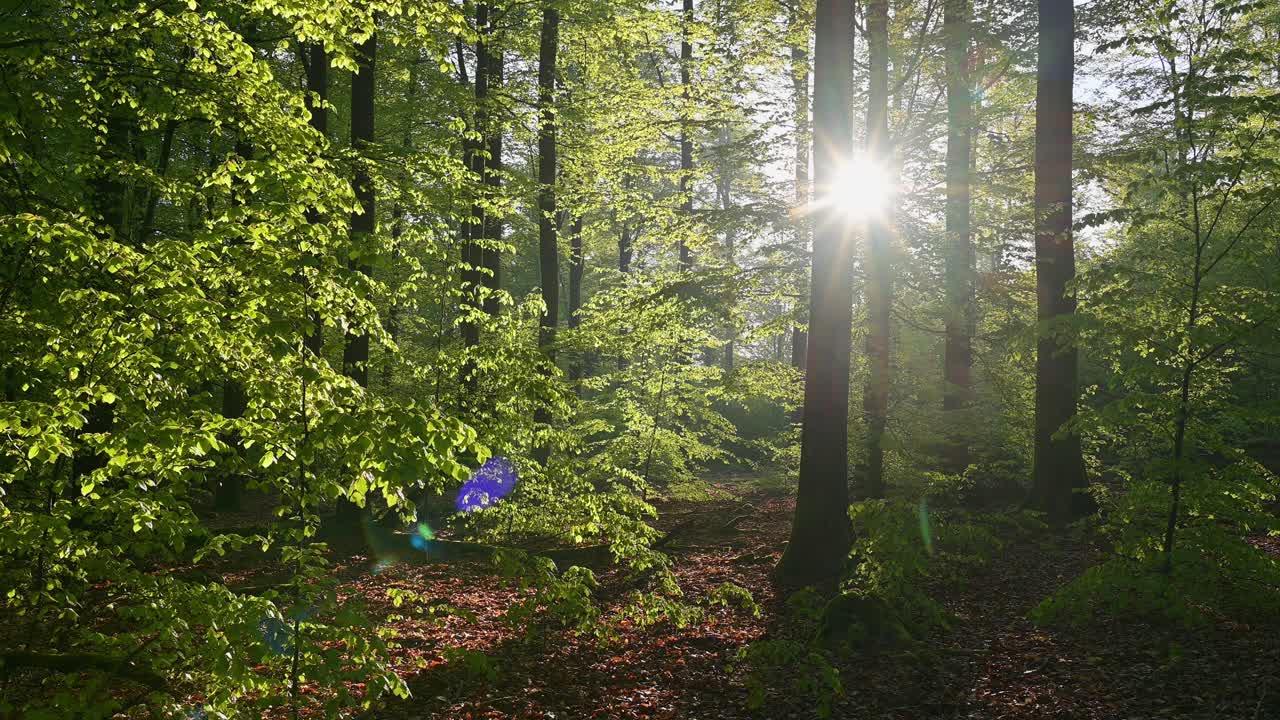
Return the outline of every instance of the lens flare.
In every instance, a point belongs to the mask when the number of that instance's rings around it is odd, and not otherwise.
[[[931,555],[933,554],[932,534],[926,499],[921,499],[918,511],[920,529],[922,540],[925,546],[926,551]]]
[[[428,524],[421,520],[419,520],[416,526],[416,532],[411,536],[410,543],[413,548],[420,550],[426,550],[429,542],[435,539],[435,534]]]
[[[291,631],[285,623],[274,617],[265,617],[258,624],[259,633],[267,647],[280,656],[289,654],[292,646],[290,637]]]
[[[882,165],[866,155],[859,155],[841,166],[832,182],[826,187],[817,187],[818,196],[814,203],[815,207],[833,211],[848,221],[865,220],[885,215],[889,210],[895,189],[891,175]]]
[[[292,643],[293,629],[290,623],[295,620],[299,622],[309,619],[316,611],[315,605],[304,608],[300,606],[290,611],[289,616],[290,622],[283,621],[277,617],[269,615],[261,619],[258,625],[259,633],[267,647],[277,654],[282,655],[292,654]]]
[[[460,489],[456,503],[457,510],[464,513],[476,511],[490,507],[498,501],[511,493],[517,481],[517,472],[513,463],[506,458],[496,457],[490,459],[469,478]]]

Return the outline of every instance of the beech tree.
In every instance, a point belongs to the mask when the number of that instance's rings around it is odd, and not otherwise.
[[[851,540],[847,511],[849,375],[853,292],[853,265],[852,230],[837,206],[819,204],[814,212],[809,330],[798,490],[795,517],[789,543],[776,571],[787,582],[803,585],[829,580],[839,575]],[[817,193],[831,192],[843,167],[852,157],[852,69],[853,63],[852,4],[835,0],[818,0],[815,16],[814,83],[814,164]]]
[[[947,108],[946,203],[945,211],[947,312],[945,325],[946,339],[944,354],[944,411],[963,410],[971,401],[972,339],[974,328],[974,254],[970,226],[970,207],[972,115],[972,85],[969,74],[970,16],[968,0],[947,0],[944,19]],[[949,466],[956,471],[963,471],[969,460],[967,423],[964,414],[953,413],[946,420],[951,435],[946,452]]]
[[[1074,46],[1074,9],[1071,0],[1043,0],[1039,2],[1035,148],[1035,257],[1038,319],[1041,327],[1036,356],[1034,475],[1031,503],[1058,524],[1079,516],[1088,505],[1088,499],[1077,492],[1085,487],[1086,481],[1079,436],[1069,425],[1075,417],[1078,394],[1078,353],[1069,335],[1069,323],[1077,305],[1068,287],[1075,276],[1075,252],[1072,237],[1072,146]]]
[[[886,428],[890,387],[891,317],[893,298],[893,280],[890,209],[886,208],[867,218],[865,260],[867,284],[866,298],[868,319],[867,358],[870,369],[864,396],[864,408],[867,436],[865,492],[869,497],[883,497],[885,491],[883,442]],[[889,8],[887,0],[868,0],[866,13],[869,71],[866,147],[870,162],[888,170],[892,149],[889,135]]]

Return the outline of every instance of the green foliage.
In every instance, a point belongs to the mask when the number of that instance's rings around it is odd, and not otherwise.
[[[814,714],[821,718],[831,717],[832,705],[844,692],[838,669],[831,662],[825,649],[814,641],[822,621],[825,601],[818,593],[807,587],[787,597],[787,613],[781,618],[787,635],[759,640],[739,649],[733,667],[745,675],[749,708],[762,708],[770,689],[780,688],[790,695],[812,699]]]
[[[706,604],[713,606],[720,606],[728,608],[735,608],[749,613],[754,617],[760,618],[762,611],[749,590],[732,582],[725,582],[717,586],[710,592],[705,600]]]
[[[755,642],[740,650],[736,660],[739,668],[745,668],[749,708],[758,709],[764,705],[768,689],[776,685],[776,676],[784,676],[789,682],[788,692],[802,697],[813,698],[815,715],[820,718],[831,718],[833,704],[844,692],[838,670],[827,660],[826,656],[807,643],[783,639],[768,639]]]
[[[1113,555],[1036,610],[1044,622],[1078,622],[1101,614],[1186,623],[1205,613],[1252,616],[1276,603],[1275,562],[1245,541],[1248,536],[1272,531],[1276,519],[1267,506],[1276,493],[1276,478],[1247,453],[1252,438],[1274,434],[1278,399],[1258,384],[1274,383],[1274,327],[1280,302],[1273,281],[1280,269],[1272,225],[1277,215],[1280,150],[1272,126],[1280,97],[1270,80],[1274,53],[1249,30],[1274,14],[1251,2],[1222,2],[1207,6],[1171,1],[1133,10],[1100,50],[1120,48],[1168,68],[1162,73],[1120,65],[1112,79],[1130,88],[1121,107],[1095,110],[1094,119],[1109,130],[1092,163],[1116,209],[1087,220],[1111,246],[1088,265],[1077,285],[1084,317],[1066,332],[1078,335],[1101,367],[1092,369],[1089,405],[1078,422],[1111,482],[1103,499],[1102,529],[1111,540]]]
[[[915,507],[903,502],[872,500],[854,504],[849,511],[857,534],[850,555],[856,563],[850,575],[843,582],[844,592],[863,599],[863,604],[854,609],[871,610],[866,616],[844,612],[847,608],[838,604],[830,609],[840,611],[840,616],[832,619],[832,628],[850,628],[849,637],[875,639],[883,634],[882,629],[899,624],[907,636],[918,637],[933,628],[947,625],[946,615],[941,606],[929,597],[925,588],[933,547],[931,523],[925,506]],[[865,625],[865,633],[856,629],[856,625]]]

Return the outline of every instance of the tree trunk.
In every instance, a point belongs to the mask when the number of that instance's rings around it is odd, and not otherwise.
[[[720,199],[721,209],[727,213],[731,208],[732,170],[727,157],[721,166],[717,186],[717,193]],[[728,335],[723,350],[721,368],[726,373],[733,373],[735,365],[735,334],[736,330],[731,319],[728,328]],[[725,234],[725,246],[726,262],[729,268],[736,268],[736,254],[734,233],[731,227]],[[727,126],[721,135],[722,145],[727,153],[731,138]]]
[[[375,107],[374,102],[375,84],[376,34],[357,47],[357,72],[352,78],[351,146],[359,155],[368,151],[367,145],[374,140]],[[349,268],[367,277],[371,270],[366,259],[376,227],[375,217],[376,201],[375,190],[367,164],[367,158],[357,158],[353,179],[355,195],[361,211],[352,214],[350,221],[351,245],[355,255],[349,262]],[[366,332],[353,333],[347,331],[343,351],[343,372],[363,387],[368,388],[370,335]],[[351,532],[359,527],[360,513],[357,505],[341,498],[338,504],[337,523],[342,532]]]
[[[968,0],[947,0],[944,10],[948,120],[948,137],[946,167],[946,206],[945,210],[947,314],[945,320],[944,391],[943,405],[949,437],[945,451],[946,467],[953,472],[962,472],[969,463],[968,425],[960,411],[971,403],[972,334],[974,327],[974,258],[971,238],[970,211],[972,96],[968,73],[968,54],[970,35]]]
[[[327,53],[322,43],[316,43],[308,47],[306,106],[310,114],[309,125],[325,139],[328,135],[328,111],[324,103],[327,102],[329,91],[328,71],[329,63]],[[319,355],[323,345],[323,324],[318,312],[311,312],[310,317],[310,325],[304,336],[304,346],[314,355]],[[318,225],[322,223],[321,214],[314,208],[308,208],[306,215],[309,224]]]
[[[351,146],[358,153],[367,152],[367,145],[374,140],[374,112],[376,40],[375,34],[357,48],[357,72],[352,79]],[[355,256],[349,262],[349,268],[366,277],[371,271],[367,259],[375,229],[375,189],[369,172],[367,158],[359,158],[355,165],[353,185],[360,211],[352,214],[350,222],[351,243]],[[346,334],[343,356],[343,372],[363,387],[368,387],[368,367],[370,340],[368,332],[351,333]]]
[[[241,475],[224,469],[221,475],[214,500],[216,512],[236,512],[242,510],[242,494],[244,479]],[[247,394],[240,382],[232,378],[227,378],[224,383],[221,413],[224,418],[237,419],[242,417],[247,409]],[[240,445],[238,434],[225,439],[234,452],[239,453]]]
[[[693,0],[683,0],[680,66],[682,108],[681,114],[679,190],[682,200],[681,211],[686,220],[692,221],[694,205],[691,185],[693,168],[691,129],[690,125],[692,51],[690,31],[694,18],[694,7]],[[682,234],[679,239],[678,250],[679,269],[685,271],[692,270],[692,255],[687,242],[686,235]]]
[[[479,270],[483,265],[483,252],[478,242],[484,235],[484,208],[477,197],[460,227],[463,300],[468,309],[479,307],[479,293],[483,283]],[[487,45],[490,29],[487,3],[476,3],[475,20],[477,36],[474,87],[475,110],[471,122],[470,131],[482,133],[487,126],[487,115],[489,64]],[[481,144],[467,136],[462,143],[464,162],[476,180],[483,183],[485,160]],[[474,322],[465,320],[460,324],[464,347],[473,348],[479,345],[479,326]],[[468,360],[463,371],[463,387],[473,391],[476,385],[475,366]],[[465,83],[465,64],[460,42],[458,48],[459,71]]]
[[[813,584],[838,577],[850,544],[847,479],[847,438],[852,301],[852,234],[834,208],[821,208],[814,223],[809,348],[807,360],[801,458],[796,512],[789,543],[777,569],[779,578],[789,584]],[[852,152],[852,64],[853,58],[852,3],[841,0],[817,0],[814,100],[815,178],[820,189],[829,189]]]
[[[810,120],[808,31],[802,40],[796,41],[790,49],[791,57],[791,72],[793,84],[795,135],[794,174],[794,200],[797,210],[795,214],[795,251],[803,259],[808,260],[810,227],[807,209],[810,202],[809,164],[810,160]],[[790,354],[791,366],[803,372],[806,366],[806,353],[808,341],[807,326],[807,315],[802,307],[797,309],[797,322],[792,331]],[[809,285],[807,261],[803,269],[799,289],[801,297],[808,293]],[[798,9],[792,12],[792,32],[804,25]],[[803,415],[803,407],[798,407],[792,415],[792,422],[801,423]]]
[[[242,495],[244,479],[240,474],[225,470],[217,476],[218,483],[214,498],[215,510],[219,512],[239,512],[242,508]],[[235,419],[243,417],[247,407],[248,397],[242,383],[237,379],[229,375],[224,379],[221,414],[224,418]],[[254,154],[252,145],[242,138],[235,143],[234,154],[246,161],[252,160]],[[224,438],[234,453],[240,453],[239,437],[237,433]],[[252,191],[243,183],[238,181],[236,185],[237,194],[233,194],[232,204],[240,204],[238,193],[248,194]],[[243,246],[246,240],[242,237],[231,242],[232,246]]]
[[[867,347],[870,371],[864,399],[864,406],[868,441],[867,472],[865,480],[865,491],[868,497],[883,497],[885,490],[883,467],[883,439],[887,422],[887,411],[890,382],[890,314],[893,296],[888,217],[874,213],[867,222],[867,252],[869,329]],[[867,150],[872,161],[887,169],[890,163],[888,129],[888,0],[869,0],[867,8],[867,29],[870,68],[867,131]]]
[[[1062,525],[1088,510],[1088,500],[1074,492],[1086,486],[1079,437],[1073,433],[1055,439],[1055,435],[1075,416],[1077,396],[1077,352],[1073,344],[1059,342],[1051,331],[1074,314],[1076,302],[1066,289],[1076,272],[1071,228],[1072,210],[1072,158],[1073,9],[1072,0],[1039,0],[1039,43],[1035,146],[1035,191],[1037,304],[1041,333],[1037,349],[1033,506],[1047,514],[1051,522]]]
[[[585,269],[584,251],[582,234],[583,228],[583,218],[579,215],[574,218],[572,226],[570,240],[570,257],[568,309],[567,322],[570,329],[578,328],[580,320],[579,315],[582,303],[582,285]],[[569,368],[570,378],[575,381],[581,378],[583,374],[583,368],[581,360],[576,360]]]
[[[483,223],[485,245],[481,253],[483,266],[486,271],[483,283],[489,291],[484,302],[484,310],[492,317],[496,317],[500,310],[497,293],[501,288],[501,254],[497,245],[502,241],[503,229],[501,219],[492,213],[486,213]],[[491,195],[496,197],[500,191],[501,181],[503,136],[501,123],[489,116],[490,126],[486,130],[489,157],[485,163],[484,172],[484,181]],[[495,51],[488,54],[487,72],[489,87],[499,88],[503,81],[504,61],[501,51]]]
[[[618,268],[620,272],[625,274],[630,272],[633,253],[633,238],[629,218],[622,221],[618,245]],[[630,175],[624,175],[622,185],[624,192],[630,192],[632,185]]]
[[[539,252],[543,301],[546,308],[541,320],[540,345],[547,356],[554,360],[554,342],[558,324],[559,302],[559,267],[556,210],[557,133],[554,103],[560,13],[548,4],[543,10],[539,54],[538,81],[538,96],[539,124],[537,137],[539,158],[538,167]]]

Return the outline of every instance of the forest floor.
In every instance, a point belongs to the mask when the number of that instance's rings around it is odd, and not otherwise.
[[[397,613],[384,598],[389,587],[409,588],[473,614],[432,621],[408,619],[397,622],[402,635],[394,657],[414,696],[370,714],[378,720],[583,719],[589,718],[722,720],[814,718],[815,700],[794,690],[793,678],[775,676],[760,708],[749,709],[745,672],[734,666],[738,652],[751,641],[787,635],[786,608],[769,576],[787,537],[794,499],[725,487],[722,500],[663,503],[661,529],[681,528],[669,549],[686,598],[694,602],[727,580],[749,589],[762,610],[760,618],[740,609],[714,608],[701,622],[680,630],[667,622],[645,628],[624,624],[611,643],[566,631],[542,632],[530,638],[498,617],[522,596],[496,576],[488,563],[397,564],[367,573],[374,560],[356,555],[344,561],[344,592],[361,594],[374,611]],[[959,718],[1204,719],[1274,720],[1280,717],[1280,642],[1272,631],[1222,623],[1193,630],[1168,630],[1098,618],[1087,631],[1058,632],[1037,627],[1026,618],[1033,606],[1098,559],[1098,550],[1076,534],[1054,535],[1011,543],[988,565],[931,588],[931,592],[959,621],[908,649],[837,660],[844,691],[833,706],[832,717],[894,720]],[[600,573],[598,594],[615,608],[625,601],[626,574],[613,570]],[[473,665],[445,658],[447,646],[483,653],[489,660]]]

